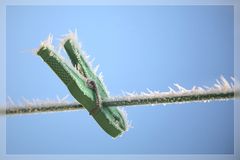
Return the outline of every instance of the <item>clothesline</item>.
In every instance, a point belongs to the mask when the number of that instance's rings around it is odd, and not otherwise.
[[[206,102],[226,100],[230,100],[235,98],[239,99],[240,91],[239,89],[229,88],[225,91],[222,91],[223,88],[215,89],[210,89],[206,90],[198,88],[190,90],[184,90],[183,87],[181,91],[160,92],[156,92],[151,91],[148,93],[144,93],[138,94],[130,93],[126,96],[115,97],[111,97],[102,101],[102,107],[130,106],[139,106],[143,105],[158,106],[161,104],[173,104],[179,103],[202,102]],[[33,103],[18,105],[7,105],[6,110],[2,109],[0,111],[1,114],[12,115],[30,114],[39,113],[53,112],[70,111],[75,111],[85,108],[77,102],[71,102],[73,103],[65,102],[59,102],[55,102],[47,103]]]

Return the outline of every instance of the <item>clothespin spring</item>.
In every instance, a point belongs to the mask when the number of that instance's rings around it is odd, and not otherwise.
[[[97,85],[96,85],[95,81],[88,78],[87,77],[86,83],[88,87],[94,91],[96,100],[96,107],[92,109],[89,113],[91,115],[95,115],[100,108],[101,106],[101,101],[98,91]]]

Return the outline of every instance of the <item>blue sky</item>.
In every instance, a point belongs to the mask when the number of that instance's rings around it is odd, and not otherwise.
[[[144,91],[148,88],[154,90],[167,91],[169,86],[178,83],[187,88],[194,86],[213,85],[216,79],[223,75],[229,80],[233,73],[233,8],[229,6],[120,6],[53,6],[49,7],[43,6],[7,6],[7,95],[17,102],[21,101],[22,96],[28,99],[38,98],[43,99],[56,99],[56,96],[63,97],[69,93],[63,84],[43,61],[31,52],[32,48],[37,48],[42,40],[46,39],[50,32],[54,35],[54,46],[59,44],[58,38],[67,33],[69,29],[77,29],[79,38],[85,51],[95,59],[96,64],[100,64],[100,69],[103,73],[105,82],[112,96],[121,95],[123,91],[134,91],[139,92]],[[233,153],[234,142],[233,135],[233,101],[226,102],[197,103],[151,107],[126,107],[129,119],[132,123],[133,127],[120,138],[113,139],[102,130],[86,111],[7,117],[7,154],[172,154],[215,153]],[[69,101],[73,100],[70,95]]]

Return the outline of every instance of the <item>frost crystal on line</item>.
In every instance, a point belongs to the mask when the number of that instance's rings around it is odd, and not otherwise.
[[[121,103],[125,101],[127,102],[135,101],[139,100],[139,104],[143,103],[143,101],[145,101],[145,105],[148,104],[147,101],[151,101],[150,105],[155,103],[155,104],[159,103],[160,99],[165,102],[170,103],[186,103],[192,101],[201,101],[208,102],[211,100],[215,99],[214,97],[210,98],[211,97],[210,95],[214,94],[217,96],[221,94],[228,93],[233,93],[235,89],[236,90],[239,91],[240,87],[239,82],[237,82],[233,77],[232,80],[234,82],[234,86],[233,84],[230,85],[228,81],[222,76],[221,75],[220,80],[216,80],[216,82],[213,87],[208,87],[204,86],[204,88],[202,87],[198,87],[194,86],[190,89],[187,89],[178,84],[174,84],[174,85],[176,89],[169,87],[169,91],[167,92],[153,91],[147,88],[147,92],[135,93],[137,92],[126,92],[124,93],[128,96],[117,97],[113,97],[108,101],[117,101],[122,102]],[[188,98],[194,97],[195,100],[188,99],[187,101],[180,99],[185,97],[187,96]],[[201,100],[201,95],[203,98],[205,94],[205,96],[210,96],[208,100]],[[225,100],[228,98],[217,98],[220,100]],[[156,99],[156,101],[155,102],[151,99]]]

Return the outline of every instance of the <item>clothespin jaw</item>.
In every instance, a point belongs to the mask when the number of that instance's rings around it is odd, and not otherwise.
[[[44,60],[63,82],[67,87],[70,92],[75,99],[84,106],[97,122],[101,127],[104,130],[113,137],[116,137],[120,135],[129,128],[128,126],[126,118],[122,112],[118,108],[112,107],[106,107],[102,106],[102,100],[108,97],[107,91],[103,83],[90,67],[87,61],[78,45],[77,38],[73,36],[67,36],[62,43],[70,59],[73,66],[69,65],[57,54],[53,51],[52,47],[43,43],[37,53]]]

